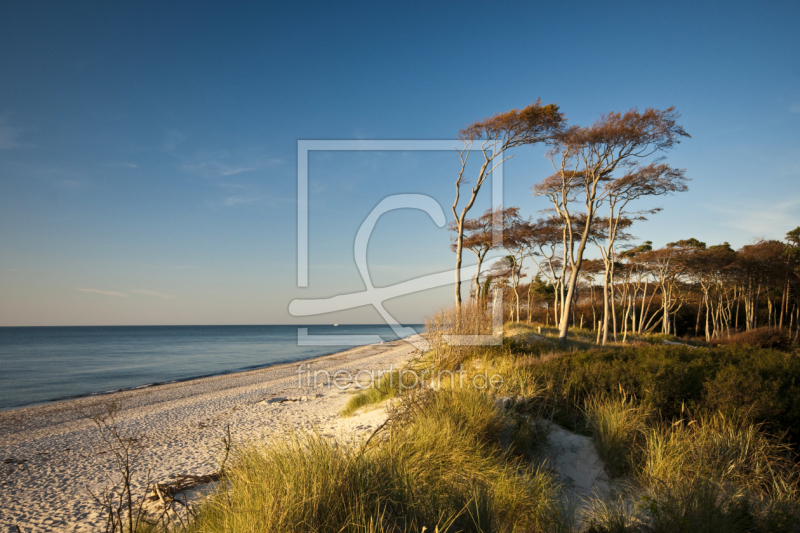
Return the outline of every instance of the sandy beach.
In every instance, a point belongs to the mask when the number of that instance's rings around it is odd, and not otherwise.
[[[112,400],[119,406],[118,425],[125,434],[137,433],[146,447],[139,464],[136,489],[138,494],[143,494],[146,469],[151,469],[151,479],[160,482],[176,475],[201,475],[216,472],[226,428],[229,424],[234,442],[269,439],[288,429],[317,429],[324,434],[349,438],[370,433],[386,419],[382,408],[351,418],[342,418],[339,414],[356,384],[347,379],[360,371],[379,372],[402,364],[417,355],[415,347],[403,340],[390,343],[362,347],[301,362],[308,365],[299,373],[300,361],[268,368],[0,412],[0,531],[60,531],[77,532],[103,530],[104,519],[97,504],[90,498],[87,487],[97,490],[109,485],[108,477],[115,474],[112,458],[99,438],[98,430],[86,414],[99,411]],[[306,372],[318,373],[317,387],[307,388]],[[344,371],[335,385],[322,378],[326,372],[331,376],[337,371]]]

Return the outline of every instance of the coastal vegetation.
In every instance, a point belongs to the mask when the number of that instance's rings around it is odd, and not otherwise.
[[[663,154],[688,137],[674,108],[604,114],[589,127],[569,126],[557,105],[534,105],[487,118],[460,130],[464,141],[451,226],[456,263],[455,304],[428,317],[425,334],[430,350],[401,371],[386,374],[347,401],[344,417],[375,406],[388,410],[386,422],[367,438],[345,442],[316,433],[294,433],[236,449],[215,495],[203,503],[186,531],[387,532],[403,531],[482,532],[553,531],[603,533],[727,531],[769,532],[800,530],[800,472],[796,453],[800,444],[800,304],[800,227],[787,233],[785,241],[758,239],[736,250],[727,243],[711,246],[692,237],[656,247],[631,235],[635,223],[660,211],[636,207],[641,198],[687,191],[686,171],[667,165]],[[517,207],[495,206],[476,218],[467,218],[485,181],[514,148],[544,143],[555,173],[533,184],[532,194],[548,199],[552,207],[541,219],[525,218]],[[582,493],[571,486],[553,456],[555,431],[589,438],[602,465],[603,482]],[[479,261],[467,301],[462,301],[460,270],[464,248],[475,253]],[[469,179],[465,169],[474,144],[484,156],[477,175]],[[455,343],[453,335],[497,342]],[[490,251],[497,251],[502,259],[486,265]],[[463,206],[461,188],[473,184]],[[589,249],[596,249],[598,259],[587,258]]]

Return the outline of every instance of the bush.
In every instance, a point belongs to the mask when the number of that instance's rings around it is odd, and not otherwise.
[[[596,395],[607,396],[618,394],[620,388],[637,397],[641,403],[669,418],[680,416],[684,406],[692,405],[702,399],[705,382],[714,371],[716,364],[708,350],[695,350],[687,347],[662,345],[620,349],[610,348],[589,350],[563,354],[542,363],[532,363],[532,367],[565,401],[558,402],[554,416],[559,422],[578,430],[582,418],[569,411],[569,404],[583,405],[587,397]]]
[[[708,411],[720,411],[729,415],[738,414],[765,425],[766,430],[776,434],[785,434],[794,445],[800,444],[800,357],[774,350],[758,349],[734,345],[714,350],[718,358],[717,371],[707,378],[702,397],[703,406]]]
[[[529,357],[523,368],[542,383],[548,383],[550,413],[556,421],[575,430],[581,430],[583,414],[570,406],[583,404],[592,395],[607,396],[617,394],[620,387],[637,398],[645,406],[656,411],[667,420],[681,419],[687,411],[698,414],[717,411],[744,416],[755,422],[764,424],[766,430],[776,434],[786,433],[792,444],[800,444],[800,356],[773,350],[732,344],[714,348],[691,348],[683,346],[640,346],[633,348],[596,349],[567,353],[541,361]]]
[[[765,348],[786,351],[791,350],[792,344],[792,340],[790,334],[787,330],[771,327],[763,327],[748,331],[742,332],[716,340],[716,344],[723,345],[737,344],[759,348]]]

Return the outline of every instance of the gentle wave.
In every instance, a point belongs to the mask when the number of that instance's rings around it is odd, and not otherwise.
[[[251,370],[298,361],[342,351],[348,347],[326,346],[297,346],[297,326],[113,326],[109,327],[48,327],[0,328],[0,410],[132,390]],[[396,340],[398,336],[386,325],[342,325],[337,326],[307,326],[309,335],[378,335],[386,341]],[[410,325],[421,332],[422,325]]]

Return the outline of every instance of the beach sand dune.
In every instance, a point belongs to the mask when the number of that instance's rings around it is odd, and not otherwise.
[[[348,380],[360,371],[365,384],[370,373],[396,368],[416,355],[414,347],[403,340],[386,344],[366,346],[306,361],[301,371],[299,362],[257,370],[0,412],[0,532],[15,531],[15,525],[22,531],[96,531],[104,529],[104,519],[97,504],[90,498],[87,487],[97,490],[109,485],[109,477],[116,474],[112,457],[100,439],[98,431],[86,414],[100,411],[113,400],[119,407],[118,425],[124,434],[138,434],[146,448],[140,461],[136,484],[137,495],[143,493],[146,470],[151,468],[151,479],[160,482],[181,474],[203,475],[216,471],[227,425],[235,442],[272,438],[289,429],[310,430],[314,428],[327,435],[356,438],[370,433],[386,419],[382,408],[354,418],[342,418],[339,414],[356,384]],[[338,386],[326,381],[340,370]]]

